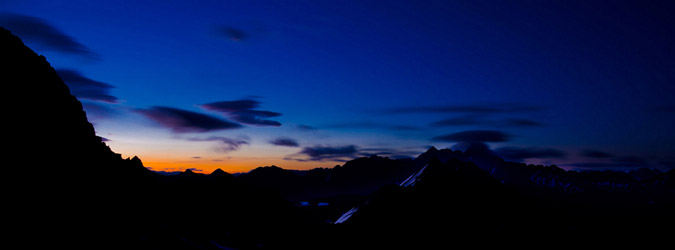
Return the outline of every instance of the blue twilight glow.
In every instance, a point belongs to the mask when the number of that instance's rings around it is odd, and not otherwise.
[[[342,161],[369,154],[397,157],[415,156],[431,145],[446,147],[473,141],[485,142],[506,158],[533,163],[557,164],[569,168],[614,168],[637,167],[668,168],[675,166],[675,17],[675,1],[174,1],[21,1],[0,1],[0,26],[6,27],[37,52],[44,55],[82,101],[99,135],[105,137],[113,150],[127,156],[137,155],[154,170],[200,169],[208,172],[219,167],[231,172],[244,171],[258,166],[275,164],[287,168],[330,167]]]

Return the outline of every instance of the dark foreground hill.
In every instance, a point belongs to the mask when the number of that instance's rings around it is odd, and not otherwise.
[[[432,148],[413,160],[394,160],[375,156],[357,159],[332,169],[318,169],[306,171],[291,171],[274,167],[260,168],[237,178],[249,183],[256,183],[284,193],[286,197],[317,198],[316,202],[339,201],[335,205],[342,212],[337,214],[327,208],[318,215],[336,225],[330,229],[333,245],[339,248],[405,248],[419,249],[436,248],[452,242],[487,247],[529,244],[530,248],[542,244],[581,244],[585,241],[616,245],[626,241],[661,242],[674,232],[675,214],[675,170],[664,173],[657,170],[641,169],[629,172],[597,171],[584,172],[566,171],[555,166],[538,166],[504,161],[484,146],[477,145],[464,152]],[[345,180],[354,185],[362,187],[362,179],[370,179],[378,183],[380,188],[351,188],[340,185]],[[357,195],[346,200],[331,199],[331,195]],[[362,178],[378,171],[379,177]],[[350,170],[350,175],[342,175],[346,168]]]
[[[3,117],[3,126],[6,132],[6,147],[4,147],[6,158],[3,182],[11,211],[9,215],[12,231],[21,237],[29,237],[33,243],[73,242],[73,238],[93,238],[92,232],[102,228],[97,226],[126,217],[130,207],[117,201],[124,198],[134,190],[130,187],[140,183],[145,183],[157,175],[142,166],[138,159],[123,159],[109,149],[95,133],[93,126],[89,123],[80,102],[75,98],[44,57],[36,54],[8,31],[0,28],[0,67],[3,86],[3,103],[6,111]]]
[[[138,158],[125,159],[110,150],[96,134],[81,105],[44,57],[36,54],[8,31],[0,28],[0,67],[3,86],[3,104],[7,111],[3,116],[3,123],[6,129],[5,158],[12,161],[4,163],[3,179],[6,219],[2,224],[9,230],[12,248],[141,249],[217,249],[223,244],[240,249],[273,246],[284,237],[294,236],[296,232],[287,229],[298,227],[304,222],[298,218],[293,206],[276,193],[262,190],[235,182],[229,174],[219,171],[207,176],[187,173],[176,177],[165,177],[148,170]]]
[[[455,244],[469,245],[480,248],[514,246],[529,248],[540,248],[544,246],[571,246],[592,243],[601,243],[608,247],[630,242],[639,242],[643,244],[655,244],[669,238],[674,231],[672,227],[675,217],[672,212],[675,207],[672,190],[660,192],[650,187],[649,191],[638,189],[571,191],[544,186],[523,189],[519,186],[504,183],[472,163],[461,161],[455,158],[443,162],[433,157],[423,168],[398,185],[385,186],[372,195],[367,201],[351,209],[336,221],[342,228],[340,238],[356,239],[344,247],[357,247],[352,242],[361,242],[373,248],[398,248],[431,249],[441,246],[447,246],[449,238]]]
[[[7,30],[0,29],[0,76],[4,84],[3,103],[7,110],[3,119],[7,132],[6,160],[3,181],[6,218],[3,225],[11,231],[5,248],[10,248],[129,249],[306,249],[421,248],[452,247],[468,243],[497,246],[505,242],[515,242],[530,248],[547,245],[530,245],[536,241],[551,243],[583,237],[606,243],[632,237],[646,242],[658,242],[674,234],[673,219],[675,170],[664,173],[644,170],[630,173],[618,172],[571,172],[552,166],[535,166],[504,161],[479,144],[463,152],[432,148],[415,159],[394,160],[375,156],[353,160],[335,168],[296,171],[273,167],[263,167],[235,177],[221,170],[205,175],[189,171],[173,176],[163,176],[146,169],[139,158],[124,159],[110,150],[95,133],[79,101],[75,98],[44,57],[37,55]]]

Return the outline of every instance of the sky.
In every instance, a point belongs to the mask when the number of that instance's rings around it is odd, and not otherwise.
[[[555,164],[568,170],[625,170],[644,167],[666,170],[675,167],[675,25],[673,1],[217,1],[80,1],[4,0],[0,2],[0,25],[22,38],[26,45],[46,57],[83,105],[90,121],[112,150],[126,157],[140,156],[147,168],[157,171],[182,171],[189,168],[206,174],[218,168],[231,172],[244,172],[260,166],[275,165],[292,170],[334,166],[351,159],[375,154],[392,158],[414,157],[431,147],[460,149],[470,143],[485,143],[505,159],[533,164]]]

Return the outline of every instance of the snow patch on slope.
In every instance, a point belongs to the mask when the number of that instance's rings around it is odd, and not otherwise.
[[[357,211],[358,211],[358,207],[354,207],[342,215],[334,224],[338,224],[342,223],[346,221]]]
[[[422,169],[410,176],[400,184],[401,187],[405,187],[414,186],[415,184],[419,179],[421,175],[424,171],[428,165],[427,163]]]

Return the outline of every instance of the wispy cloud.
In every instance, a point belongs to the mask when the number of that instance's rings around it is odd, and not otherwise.
[[[483,114],[506,113],[528,112],[539,111],[544,108],[538,106],[514,103],[504,103],[506,104],[484,105],[450,105],[428,106],[414,106],[390,108],[382,110],[383,113],[392,114],[428,113],[452,113],[475,114]]]
[[[170,129],[175,133],[204,132],[227,129],[233,129],[243,127],[239,124],[227,121],[211,116],[195,112],[175,108],[159,106],[155,106],[148,109],[135,109],[136,112]]]
[[[223,101],[204,104],[199,106],[203,109],[220,113],[229,118],[235,121],[245,124],[259,126],[281,126],[280,122],[267,119],[269,118],[281,116],[281,113],[273,112],[271,111],[255,110],[254,109],[259,107],[260,102],[252,99],[241,99],[243,100],[227,101]]]
[[[392,158],[394,159],[409,158],[415,158],[425,151],[419,150],[402,149],[392,148],[360,148],[359,151],[359,156],[368,157],[374,155]]]
[[[533,120],[520,118],[510,118],[504,120],[497,124],[501,124],[502,126],[511,127],[540,127],[545,125],[541,123]]]
[[[117,103],[118,101],[117,97],[111,95],[110,90],[115,87],[109,84],[91,79],[84,76],[80,73],[71,69],[60,69],[55,71],[68,86],[72,94],[79,98],[109,103]]]
[[[510,135],[500,131],[490,130],[470,130],[456,133],[438,136],[431,139],[435,141],[452,142],[504,142],[509,140],[511,136]]]
[[[248,38],[248,34],[241,29],[228,26],[224,26],[226,27],[220,27],[219,29],[219,33],[223,35],[230,40],[233,41],[239,42],[244,40]]]
[[[399,131],[407,131],[422,130],[422,128],[414,126],[408,125],[394,124],[390,124],[373,122],[369,122],[351,122],[330,124],[322,127],[322,128],[341,129],[379,129]]]
[[[318,128],[311,126],[303,124],[300,124],[296,126],[299,130],[304,131],[314,131],[318,130]]]
[[[443,127],[456,126],[479,125],[484,123],[484,122],[479,116],[473,115],[466,115],[464,116],[460,116],[441,120],[434,122],[430,124],[432,127]]]
[[[0,26],[4,27],[23,39],[28,41],[37,43],[45,48],[61,52],[84,56],[95,59],[99,56],[89,48],[76,40],[45,20],[40,18],[10,13],[0,13]]]
[[[521,162],[525,159],[534,158],[564,158],[567,154],[563,151],[557,149],[549,148],[525,147],[526,148],[516,147],[502,147],[494,150],[497,154],[506,160],[511,161],[517,161]]]
[[[159,168],[145,167],[152,171],[163,175],[177,175],[187,170],[188,170],[195,172],[202,173],[205,171],[204,170],[192,167],[190,168],[183,167],[173,168]]]
[[[107,103],[82,100],[81,102],[85,111],[86,111],[89,118],[99,119],[104,118],[110,118],[120,114],[123,109],[118,108],[114,105]]]
[[[592,158],[608,158],[613,157],[613,155],[602,151],[597,150],[593,150],[587,149],[589,150],[582,150],[581,153],[582,156]]]
[[[188,138],[189,141],[195,141],[216,142],[219,144],[216,148],[216,151],[225,153],[238,150],[244,145],[249,145],[250,138],[247,136],[239,136],[235,138],[232,138],[220,136],[213,136],[205,138]]]
[[[293,155],[289,156],[285,158],[286,160],[305,161],[334,161],[343,162],[357,157],[358,147],[354,145],[348,145],[344,146],[321,146],[305,147],[299,152]],[[297,158],[297,156],[304,156],[304,158]]]
[[[611,159],[613,163],[628,165],[634,165],[638,166],[649,165],[648,160],[645,159],[641,157],[633,156],[623,156],[619,157],[615,157]]]
[[[281,137],[271,140],[269,143],[273,145],[279,146],[294,147],[298,147],[300,146],[298,142],[294,139],[286,137]]]
[[[598,170],[617,169],[644,168],[664,167],[668,168],[673,166],[669,166],[663,162],[659,162],[655,164],[642,157],[630,156],[622,156],[614,157],[608,154],[606,155],[600,155],[603,157],[595,157],[605,159],[605,162],[585,162],[565,164],[563,166],[586,170]]]
[[[442,127],[465,126],[477,126],[500,127],[539,127],[544,125],[534,120],[519,118],[495,119],[488,119],[483,116],[485,115],[462,115],[464,116],[459,116],[441,120],[431,123],[430,126],[435,127]]]

